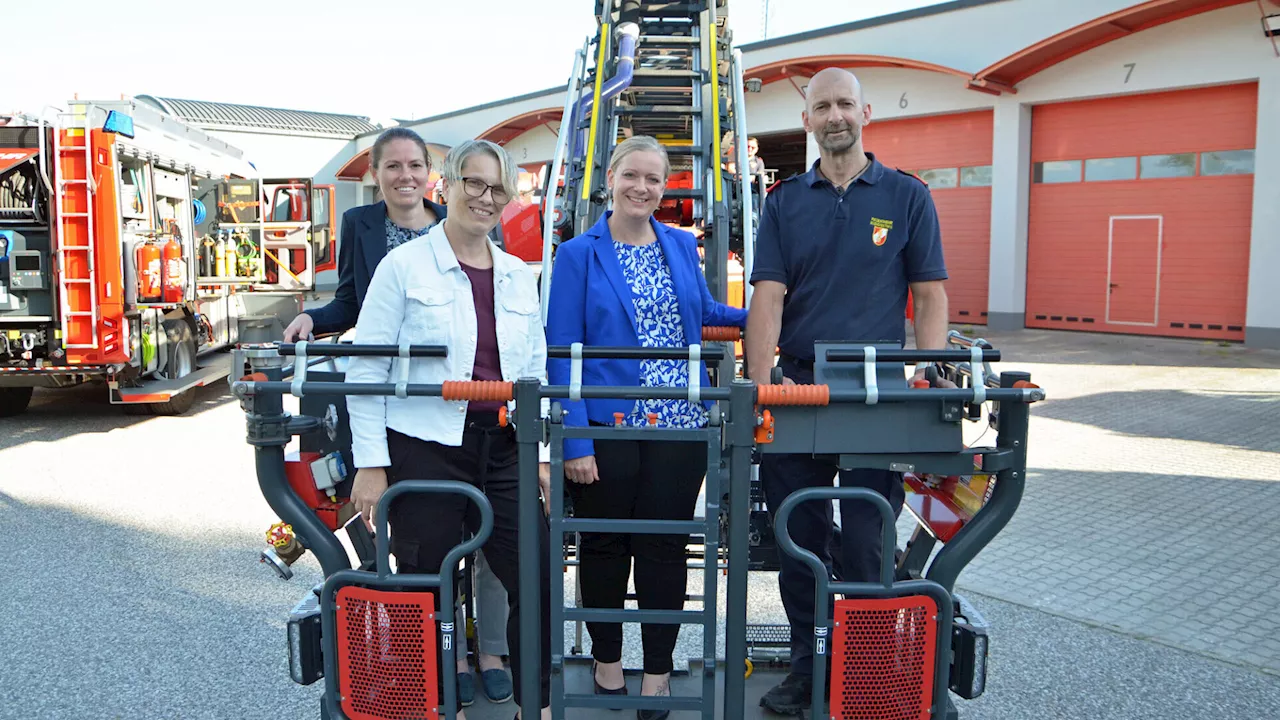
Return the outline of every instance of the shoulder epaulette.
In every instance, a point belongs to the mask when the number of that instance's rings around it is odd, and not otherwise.
[[[901,169],[902,168],[894,168],[897,172],[912,178],[924,185],[926,188],[929,187],[927,182],[915,174]]]

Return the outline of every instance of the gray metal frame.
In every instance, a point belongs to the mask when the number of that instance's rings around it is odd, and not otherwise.
[[[756,446],[757,387],[746,379],[700,390],[700,399],[720,403],[710,425],[698,430],[616,427],[567,428],[557,417],[543,417],[543,401],[574,397],[631,399],[688,398],[689,389],[545,385],[537,378],[523,378],[513,384],[514,426],[519,455],[520,584],[522,652],[521,712],[526,717],[539,717],[540,552],[549,552],[558,565],[565,533],[624,528],[643,533],[701,533],[706,543],[704,607],[701,611],[640,611],[564,607],[563,588],[554,583],[552,617],[560,644],[552,648],[553,706],[700,709],[704,718],[715,717],[715,604],[721,515],[727,515],[728,564],[723,718],[744,718],[749,507],[754,452],[794,452],[796,448]],[[255,447],[259,484],[268,503],[281,519],[292,525],[301,544],[315,553],[326,577],[322,598],[327,710],[337,719],[334,595],[346,583],[377,587],[436,587],[453,602],[453,572],[462,558],[481,546],[492,527],[492,513],[481,491],[462,483],[412,481],[394,486],[378,502],[377,572],[352,570],[343,546],[289,487],[284,470],[284,446],[296,435],[327,429],[323,419],[284,413],[282,395],[368,395],[440,396],[441,384],[310,382],[305,376],[316,355],[440,356],[445,348],[321,344],[310,348],[301,342],[296,346],[249,346],[241,354],[266,380],[239,380],[231,385],[246,413],[248,443]],[[996,448],[950,453],[852,453],[837,456],[841,467],[888,467],[906,461],[922,472],[951,471],[959,460],[971,472],[974,453],[984,456],[984,470],[996,472],[997,482],[989,502],[935,558],[924,580],[893,581],[892,553],[886,553],[880,583],[831,583],[821,571],[815,590],[821,619],[833,592],[878,597],[925,594],[939,601],[939,651],[935,674],[934,718],[941,718],[947,703],[953,584],[964,567],[1007,523],[1020,503],[1025,475],[1029,404],[1044,398],[1042,389],[1013,386],[1030,378],[1026,373],[1007,372],[995,377],[985,372],[982,388],[892,390],[838,389],[830,391],[831,403],[922,403],[991,401],[998,434]],[[664,439],[707,443],[708,467],[705,518],[689,522],[563,519],[563,439],[574,437]],[[698,623],[704,626],[703,697],[600,698],[563,692],[563,622],[588,619],[623,622]],[[449,551],[442,575],[389,576],[386,507],[400,493],[459,492],[477,502],[482,514],[481,533]],[[814,567],[817,558],[797,548],[786,533],[785,522],[795,504],[811,500],[858,496],[876,504],[884,518],[885,547],[897,545],[892,517],[886,500],[867,491],[823,488],[796,492],[778,511],[779,548]],[[546,441],[552,445],[552,536],[548,548],[539,547],[537,523],[543,521],[538,481],[539,443]],[[690,357],[688,349],[586,348],[581,357]],[[903,363],[957,359],[946,351],[894,351],[882,362],[901,369]],[[825,653],[819,653],[815,677],[815,708],[825,707]],[[456,690],[446,681],[443,701],[447,718],[453,718]],[[442,668],[452,667],[457,642],[442,642]],[[725,357],[721,347],[698,351],[709,363]],[[549,348],[549,357],[571,357],[570,348]],[[286,366],[286,355],[295,355],[293,366]]]

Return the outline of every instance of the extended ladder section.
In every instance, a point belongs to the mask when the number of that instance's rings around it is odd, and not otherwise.
[[[57,274],[60,329],[64,347],[69,349],[96,350],[99,346],[95,262],[95,232],[93,212],[94,195],[91,108],[83,114],[59,113],[52,131],[55,168],[53,195],[55,204]]]
[[[598,33],[578,54],[569,82],[560,133],[547,186],[554,189],[564,167],[556,212],[545,212],[543,264],[543,321],[553,271],[553,238],[569,243],[596,223],[610,206],[606,178],[616,145],[631,136],[652,136],[665,147],[672,169],[655,219],[694,232],[704,248],[704,271],[712,296],[727,302],[729,253],[750,251],[755,222],[747,183],[727,172],[722,138],[727,131],[745,135],[741,53],[730,49],[726,0],[603,0],[597,3]],[[673,710],[696,710],[706,719],[716,717],[717,578],[721,557],[721,498],[729,489],[722,475],[721,432],[717,422],[699,431],[658,428],[571,428],[554,421],[549,435],[554,459],[550,547],[563,549],[567,535],[588,532],[689,535],[703,543],[703,584],[700,609],[659,611],[565,607],[563,587],[553,582],[550,609],[553,648],[562,648],[565,621],[590,622],[667,623],[702,626],[701,695],[666,698],[660,706]],[[661,439],[705,443],[708,460],[704,494],[708,501],[700,518],[682,522],[565,518],[561,489],[563,448],[565,438]],[[552,704],[559,708],[655,708],[654,699],[565,693],[566,655],[552,651]],[[707,348],[703,359],[717,369],[719,378],[733,377],[733,354]],[[737,167],[746,167],[746,143],[735,143],[741,157],[732,159]],[[692,360],[690,372],[700,372],[700,363]]]
[[[549,188],[564,174],[554,211],[545,213],[543,269],[544,298],[551,282],[553,243],[567,241],[591,227],[608,210],[606,175],[615,145],[633,135],[651,135],[664,145],[673,169],[656,219],[694,232],[705,247],[705,272],[712,295],[722,302],[728,297],[727,264],[730,251],[742,252],[744,235],[754,224],[750,202],[726,169],[722,136],[731,129],[738,135],[745,127],[741,89],[740,54],[730,49],[726,0],[675,2],[668,0],[607,0],[599,4],[599,34],[580,51],[569,81],[562,128],[550,172]]]

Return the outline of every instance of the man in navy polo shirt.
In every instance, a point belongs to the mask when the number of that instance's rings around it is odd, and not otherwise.
[[[943,281],[947,278],[936,211],[927,187],[915,177],[885,167],[863,149],[861,131],[872,115],[856,76],[841,68],[827,68],[813,76],[807,88],[802,122],[818,143],[820,158],[808,172],[785,180],[765,201],[751,279],[754,288],[745,341],[750,377],[758,384],[769,384],[775,346],[781,351],[780,363],[787,383],[812,383],[815,340],[883,341],[904,344],[908,289],[914,299],[916,347],[924,349],[945,347],[948,311]],[[761,699],[761,705],[778,713],[797,714],[810,706],[813,667],[814,578],[805,565],[780,553],[779,589],[791,626],[791,674]],[[904,500],[901,475],[879,470],[839,470],[833,462],[804,455],[764,455],[760,468],[761,483],[771,512],[792,492],[806,487],[829,486],[838,471],[841,486],[869,488],[886,496],[897,514]],[[869,503],[841,502],[842,580],[853,582],[878,580],[881,554],[879,516]],[[830,504],[804,503],[792,514],[788,529],[796,543],[829,563],[833,523]]]

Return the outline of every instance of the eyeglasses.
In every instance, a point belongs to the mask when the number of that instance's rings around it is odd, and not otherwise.
[[[462,182],[465,193],[470,197],[479,198],[483,196],[486,190],[490,191],[491,197],[494,203],[501,205],[506,204],[510,199],[509,194],[503,189],[501,185],[491,185],[477,178],[467,177],[463,177]]]

